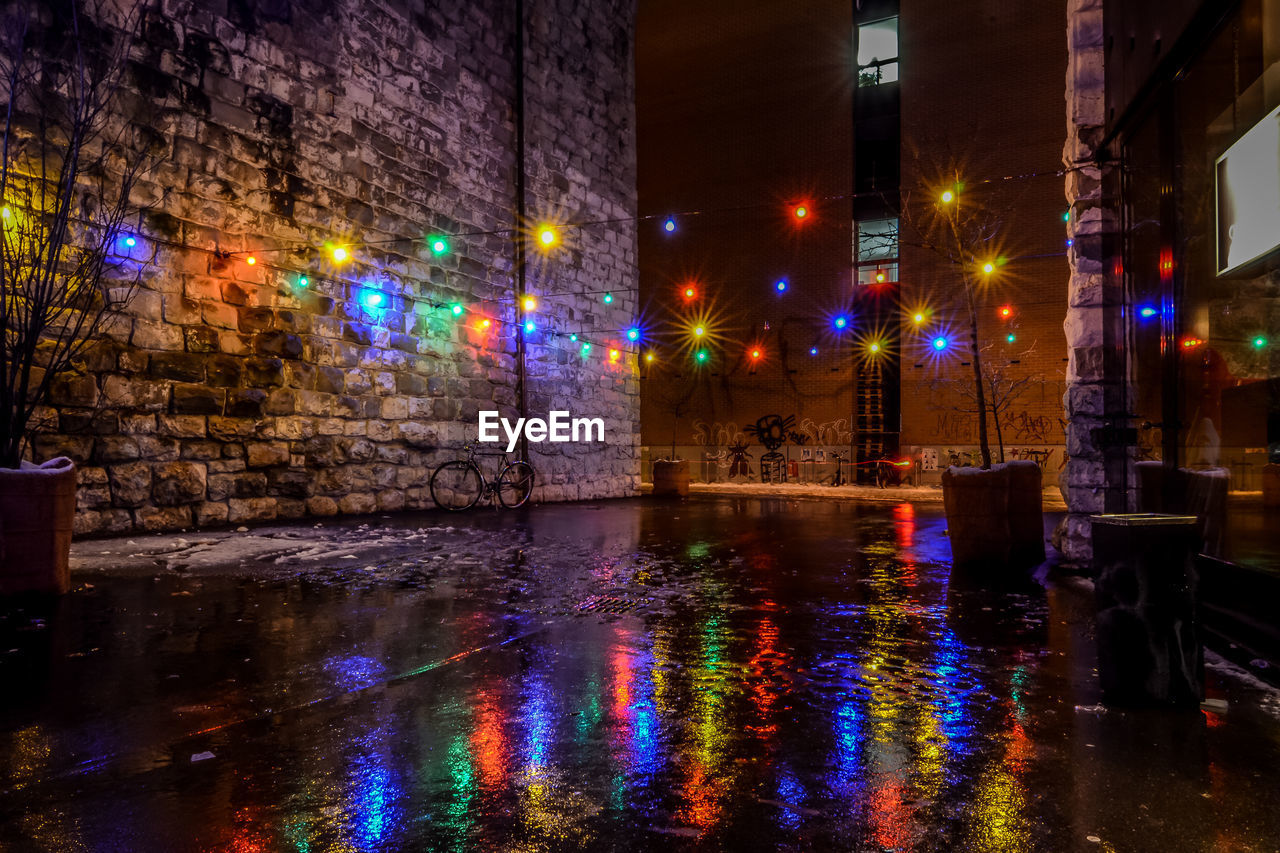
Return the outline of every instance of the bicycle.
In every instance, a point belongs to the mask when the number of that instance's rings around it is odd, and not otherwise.
[[[502,453],[477,453],[472,443],[464,446],[467,459],[444,462],[435,469],[430,480],[430,491],[436,505],[448,511],[461,511],[472,508],[483,497],[490,501],[496,495],[501,505],[513,509],[521,506],[529,499],[536,477],[534,468],[524,460],[508,461]],[[501,455],[505,458],[496,478],[486,480],[476,460],[476,455]]]

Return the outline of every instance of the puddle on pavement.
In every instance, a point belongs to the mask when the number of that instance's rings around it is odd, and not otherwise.
[[[375,530],[351,526],[336,541],[382,536],[387,547],[378,560],[343,560],[342,548],[300,545],[313,561],[274,560],[232,572],[151,565],[146,572],[76,574],[77,590],[52,607],[0,610],[0,848],[173,850],[760,849],[941,850],[1274,850],[1280,842],[1280,815],[1269,805],[1280,786],[1280,725],[1274,693],[1211,669],[1211,683],[1227,709],[1203,713],[1108,711],[1097,706],[1088,598],[1072,585],[1002,587],[950,579],[942,520],[935,508],[758,499],[709,499],[677,504],[638,500],[456,517],[396,517]]]

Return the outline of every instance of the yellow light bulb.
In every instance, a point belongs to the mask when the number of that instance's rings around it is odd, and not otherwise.
[[[916,324],[921,324],[924,320],[924,314],[918,313],[914,315],[913,320]]]
[[[705,333],[705,328],[702,326],[697,326],[694,331],[695,336],[703,336]]]
[[[945,190],[941,195],[941,202],[950,204],[955,198],[954,193],[950,190]]]
[[[253,256],[248,256],[246,259],[246,263],[249,265],[256,265],[256,258]]]
[[[536,298],[532,296],[526,296],[523,300],[523,307],[526,312],[531,312],[536,310],[537,304]]]
[[[988,262],[983,265],[983,272],[986,274],[991,274],[994,270],[994,263]]]
[[[650,353],[646,355],[646,361],[651,363],[654,359],[654,354]]]
[[[555,230],[549,226],[545,226],[539,230],[539,240],[544,246],[549,247],[555,243],[557,238]]]
[[[341,262],[347,259],[348,253],[346,249],[340,246],[333,248],[332,253],[333,257],[336,262]]]

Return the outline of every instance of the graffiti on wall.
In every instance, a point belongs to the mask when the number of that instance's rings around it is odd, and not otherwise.
[[[806,417],[800,423],[796,430],[797,434],[804,437],[804,441],[796,443],[809,443],[821,445],[841,445],[850,443],[853,436],[849,420],[844,418],[818,423]]]
[[[717,422],[710,424],[699,420],[694,422],[693,427],[692,444],[699,446],[726,447],[732,444],[748,441],[747,436],[739,426],[733,422],[723,423]]]
[[[1060,420],[1041,415],[1034,415],[1026,411],[1004,413],[1001,423],[1001,428],[1006,441],[1033,442],[1047,443],[1056,429],[1061,430],[1066,425]]]

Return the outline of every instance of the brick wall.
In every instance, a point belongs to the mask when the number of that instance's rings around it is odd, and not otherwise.
[[[978,5],[921,0],[903,0],[901,57],[903,138],[920,151],[918,159],[903,155],[902,186],[919,205],[920,186],[956,163],[966,182],[960,202],[995,215],[1003,227],[991,253],[1007,258],[978,300],[979,338],[985,368],[1001,369],[1009,381],[1029,380],[999,420],[1005,447],[1051,452],[1045,470],[1046,484],[1053,482],[1064,459],[1063,406],[1066,360],[1062,324],[1067,270],[1065,209],[1060,178],[1062,77],[1067,58],[1061,4],[1050,0],[991,0]],[[977,447],[977,419],[973,402],[960,395],[973,386],[967,313],[956,273],[931,253],[904,244],[901,270],[903,303],[903,446],[967,449]],[[942,356],[931,350],[930,341],[941,334],[951,342]],[[919,309],[928,317],[918,330],[909,316]],[[989,419],[989,439],[995,455],[997,435]]]
[[[67,454],[80,463],[80,534],[429,507],[430,469],[475,436],[479,409],[516,414],[514,247],[516,169],[514,23],[512,4],[497,2],[246,0],[191,2],[168,0],[147,15],[122,98],[122,111],[154,121],[165,133],[168,148],[135,199],[147,208],[132,256],[151,261],[124,316],[57,387],[32,446],[36,458]],[[617,340],[636,311],[635,161],[632,56],[634,0],[559,3],[526,0],[526,120],[529,217],[538,222],[605,222],[564,231],[564,243],[531,259],[527,287],[539,300],[527,361],[529,414],[563,409],[606,421],[605,445],[529,445],[540,482],[534,499],[559,500],[633,494],[638,483],[638,395],[633,354],[582,360],[576,343],[548,332],[584,332],[597,341]],[[428,233],[456,234],[451,252],[435,259],[421,238]],[[351,246],[353,259],[339,265],[321,250],[326,244]],[[367,310],[362,294],[382,293],[383,305]],[[468,308],[460,319],[446,307],[457,301]]]
[[[852,81],[849,56],[853,6],[846,0],[821,0],[791,6],[782,16],[776,6],[717,0],[692,4],[678,0],[653,0],[640,9],[637,104],[640,121],[640,211],[657,217],[644,223],[640,234],[641,284],[649,316],[662,335],[654,340],[655,363],[643,370],[643,441],[658,453],[670,448],[674,425],[678,446],[714,449],[764,415],[777,414],[819,424],[842,419],[846,432],[852,406],[847,334],[843,348],[829,318],[851,307],[850,189],[852,182]],[[707,321],[709,360],[696,364],[689,329],[694,318]],[[677,420],[666,401],[690,383],[696,386],[687,411]],[[797,228],[787,202],[808,201],[810,217]],[[678,219],[678,230],[669,235],[660,228],[663,215],[698,210]],[[689,282],[697,287],[698,299],[686,304],[680,293]],[[774,286],[783,277],[789,289],[780,295]],[[763,353],[757,364],[748,355],[754,346]],[[749,439],[754,457],[761,453],[759,442]]]
[[[695,371],[687,348],[665,347],[669,364],[654,367],[644,385],[643,442],[659,454],[675,425],[678,445],[699,446],[703,435],[732,435],[765,414],[793,415],[843,437],[852,428],[854,350],[876,333],[854,319],[855,333],[836,333],[832,318],[866,308],[872,301],[854,299],[851,235],[853,169],[852,5],[815,2],[780,22],[774,9],[745,9],[731,19],[721,5],[658,2],[642,13],[640,28],[664,39],[640,55],[641,204],[647,214],[706,208],[707,214],[684,218],[674,236],[661,233],[655,222],[640,233],[642,291],[675,322],[713,307],[726,334],[712,345],[713,362]],[[900,5],[901,106],[904,138],[938,163],[958,154],[973,182],[993,180],[979,192],[984,200],[1011,210],[1001,287],[984,298],[981,335],[992,342],[990,360],[1031,383],[1002,419],[1006,447],[1052,451],[1046,477],[1052,481],[1064,459],[1063,410],[1066,365],[1062,326],[1066,278],[1064,204],[1060,177],[1062,76],[1066,61],[1062,8],[1049,0],[971,4],[905,0]],[[902,307],[902,450],[973,448],[977,421],[953,391],[970,376],[956,345],[944,360],[929,352],[930,329],[956,333],[958,286],[934,260],[904,247],[900,284],[883,290]],[[693,375],[699,384],[689,411],[675,424],[663,391]],[[783,215],[783,201],[807,196],[818,199],[815,218],[797,230]],[[686,281],[698,281],[704,304],[683,309],[676,294]],[[925,305],[936,322],[917,332],[909,316]],[[904,152],[902,187],[912,189],[919,178]],[[754,370],[743,354],[758,341],[765,355]],[[781,298],[770,285],[786,274],[792,286]],[[1007,323],[996,312],[1006,302],[1016,309]],[[1036,172],[1040,177],[1003,181]]]

